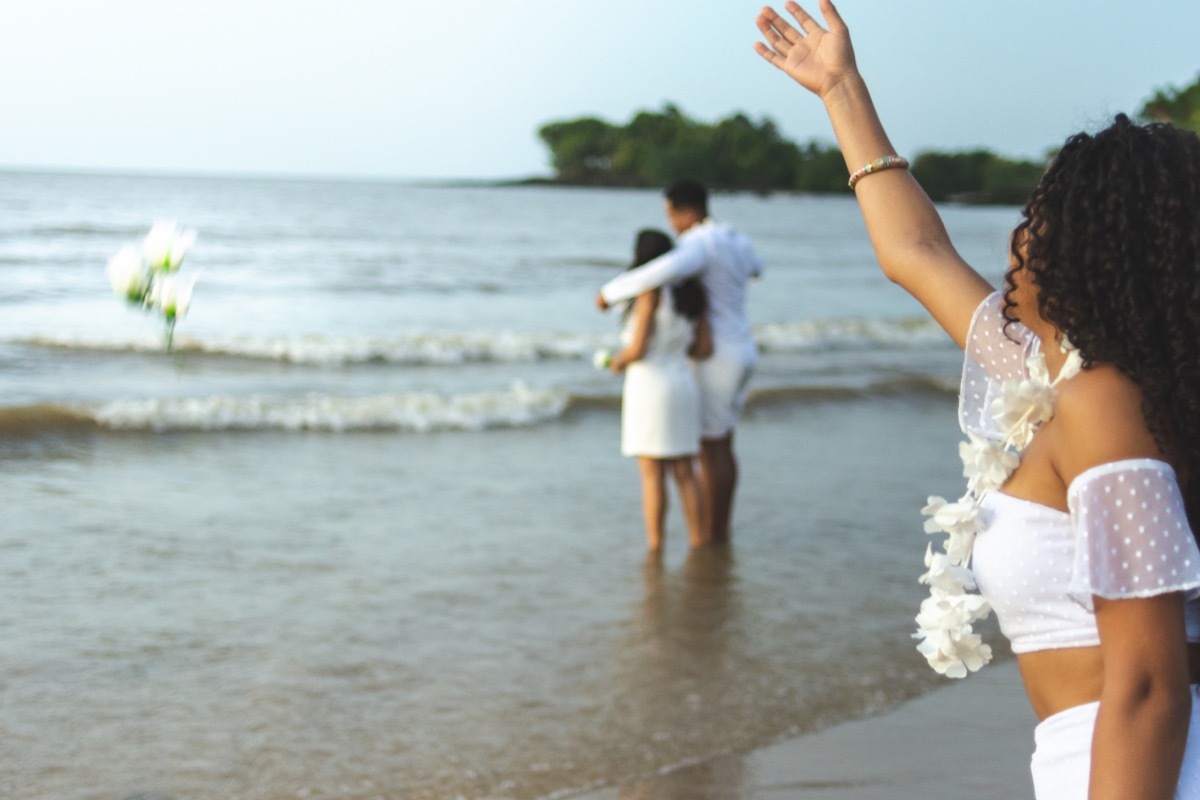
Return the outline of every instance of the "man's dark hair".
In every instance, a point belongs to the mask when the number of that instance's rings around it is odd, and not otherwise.
[[[699,183],[691,180],[680,180],[670,185],[665,192],[665,196],[672,207],[678,210],[693,210],[705,218],[708,214],[707,202],[708,198],[707,189]]]

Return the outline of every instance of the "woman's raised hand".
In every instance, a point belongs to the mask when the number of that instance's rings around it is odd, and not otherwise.
[[[786,73],[803,86],[822,98],[847,74],[855,71],[856,66],[848,29],[830,0],[820,0],[820,9],[830,29],[826,30],[798,4],[789,0],[784,7],[795,19],[800,29],[792,26],[770,7],[765,7],[755,20],[767,43],[755,42],[755,49],[763,58]]]

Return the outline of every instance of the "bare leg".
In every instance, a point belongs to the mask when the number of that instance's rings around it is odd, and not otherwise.
[[[732,445],[733,432],[719,439],[704,439],[701,443],[701,480],[708,507],[707,516],[711,526],[710,541],[715,544],[727,544],[730,539],[730,524],[734,494],[738,473]]]
[[[694,548],[708,543],[709,527],[704,517],[704,505],[701,498],[701,490],[693,468],[692,457],[671,459],[670,465],[679,493],[682,510],[688,530],[690,546]]]
[[[637,460],[641,479],[644,521],[649,550],[660,550],[663,546],[664,526],[667,504],[664,477],[666,462],[658,459],[639,456]]]

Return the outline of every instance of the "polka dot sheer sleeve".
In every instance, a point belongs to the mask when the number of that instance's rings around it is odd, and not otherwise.
[[[987,297],[976,310],[970,326],[965,346],[963,371],[959,399],[959,419],[963,432],[997,441],[1003,435],[990,413],[991,402],[1001,395],[1003,383],[1009,380],[1018,380],[1027,377],[1025,361],[1040,350],[1040,341],[1028,328],[1019,323],[1008,324],[1002,313],[1004,296],[998,291]]]
[[[1093,595],[1113,599],[1140,598],[1183,590],[1189,599],[1200,595],[1200,550],[1189,526],[1181,493],[1173,469],[1166,463],[1150,459],[1135,459],[1099,465],[1080,474],[1068,488],[1068,504],[1076,536],[1076,550],[1068,593],[1090,611]]]

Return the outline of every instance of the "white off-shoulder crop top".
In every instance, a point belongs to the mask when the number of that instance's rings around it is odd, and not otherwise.
[[[1068,489],[1067,513],[993,490],[981,502],[983,530],[975,538],[971,566],[980,591],[997,615],[1002,630],[1016,653],[1100,644],[1092,601],[1093,595],[1111,599],[1138,598],[1177,591],[1184,592],[1187,639],[1200,643],[1200,550],[1189,526],[1175,474],[1170,465],[1150,458],[1105,463],[1077,475]],[[1000,293],[992,294],[977,311],[968,336],[959,415],[964,431],[988,438],[1000,438],[986,410],[1005,380],[1025,378],[1025,360],[1041,348],[1036,336],[1021,324],[1011,324],[1005,334]]]

